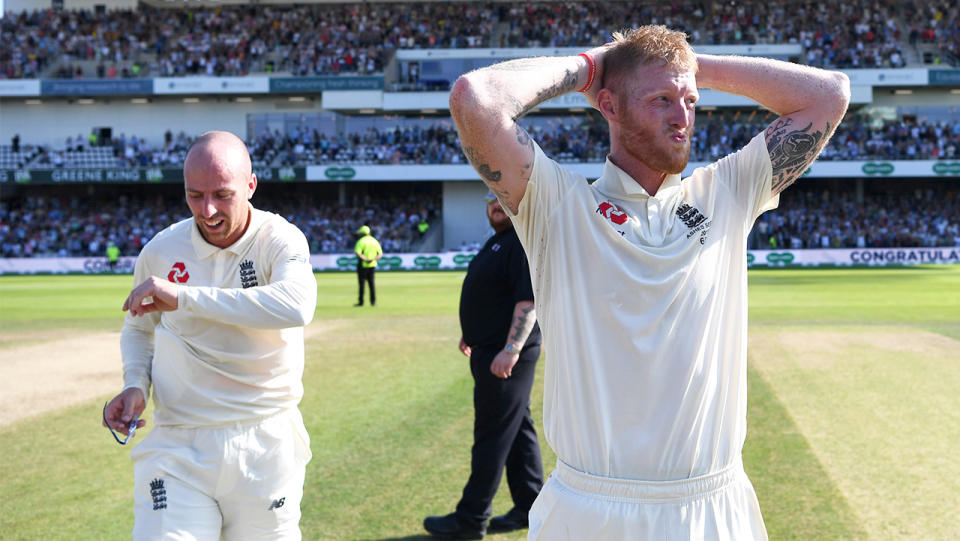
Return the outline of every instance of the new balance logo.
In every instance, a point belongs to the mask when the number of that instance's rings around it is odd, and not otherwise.
[[[153,502],[153,510],[158,510],[167,508],[166,490],[164,486],[164,481],[160,477],[150,482],[151,494]]]
[[[274,500],[273,501],[269,507],[268,510],[273,510],[281,508],[284,505],[285,501],[285,497],[281,497],[281,498]]]

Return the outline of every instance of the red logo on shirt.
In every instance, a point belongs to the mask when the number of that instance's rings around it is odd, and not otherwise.
[[[599,213],[612,222],[617,225],[622,225],[627,221],[628,217],[626,213],[616,205],[605,201],[598,206],[597,212]]]
[[[172,270],[169,272],[167,277],[169,281],[176,283],[186,283],[189,278],[189,274],[186,270],[186,265],[182,262],[177,262],[172,266]]]

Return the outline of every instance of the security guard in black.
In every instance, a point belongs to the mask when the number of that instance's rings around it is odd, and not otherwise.
[[[461,350],[470,356],[471,371],[475,381],[474,394],[475,423],[470,476],[455,514],[458,523],[469,529],[483,531],[492,512],[492,502],[505,468],[514,506],[507,514],[490,521],[491,530],[498,524],[525,528],[527,514],[543,484],[543,470],[537,436],[530,413],[530,396],[541,345],[541,332],[535,320],[525,324],[518,315],[523,307],[529,306],[529,315],[534,318],[532,289],[526,256],[512,224],[495,198],[488,201],[487,215],[497,233],[487,241],[470,263],[462,288],[459,311],[462,335]],[[496,366],[493,361],[504,351],[519,352],[519,358],[512,367]],[[501,361],[511,355],[501,355]]]

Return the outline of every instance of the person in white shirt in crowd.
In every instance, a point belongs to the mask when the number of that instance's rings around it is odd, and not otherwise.
[[[144,247],[135,264],[134,287],[122,306],[126,314],[121,337],[124,389],[104,407],[104,424],[124,438],[146,422],[140,418],[152,389],[154,405],[153,428],[131,454],[134,465],[134,539],[187,538],[195,539],[300,539],[299,520],[306,464],[311,458],[309,440],[298,406],[303,395],[304,327],[314,316],[317,287],[304,234],[280,216],[255,209],[249,201],[258,185],[244,141],[227,132],[209,132],[196,139],[184,163],[185,198],[193,216],[161,231]]]
[[[553,541],[653,539],[746,540],[767,538],[756,495],[741,462],[746,429],[747,236],[758,214],[777,205],[778,195],[808,168],[844,116],[849,99],[849,79],[843,74],[768,59],[696,54],[681,33],[659,26],[646,26],[616,34],[612,43],[575,56],[516,59],[462,75],[451,90],[450,105],[465,155],[512,218],[529,260],[535,301],[547,353],[544,380],[544,432],[559,461],[530,511],[528,539]],[[517,121],[541,103],[579,89],[609,124],[610,150],[602,176],[592,183],[547,157]],[[688,162],[699,86],[749,97],[780,116],[741,150],[680,178]]]

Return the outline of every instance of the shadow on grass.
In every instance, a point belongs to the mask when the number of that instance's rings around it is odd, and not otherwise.
[[[788,410],[759,372],[751,368],[748,371],[748,434],[744,449],[745,468],[755,488],[770,539],[785,540],[863,540],[868,538],[854,510],[833,482],[804,435],[795,424]]]

